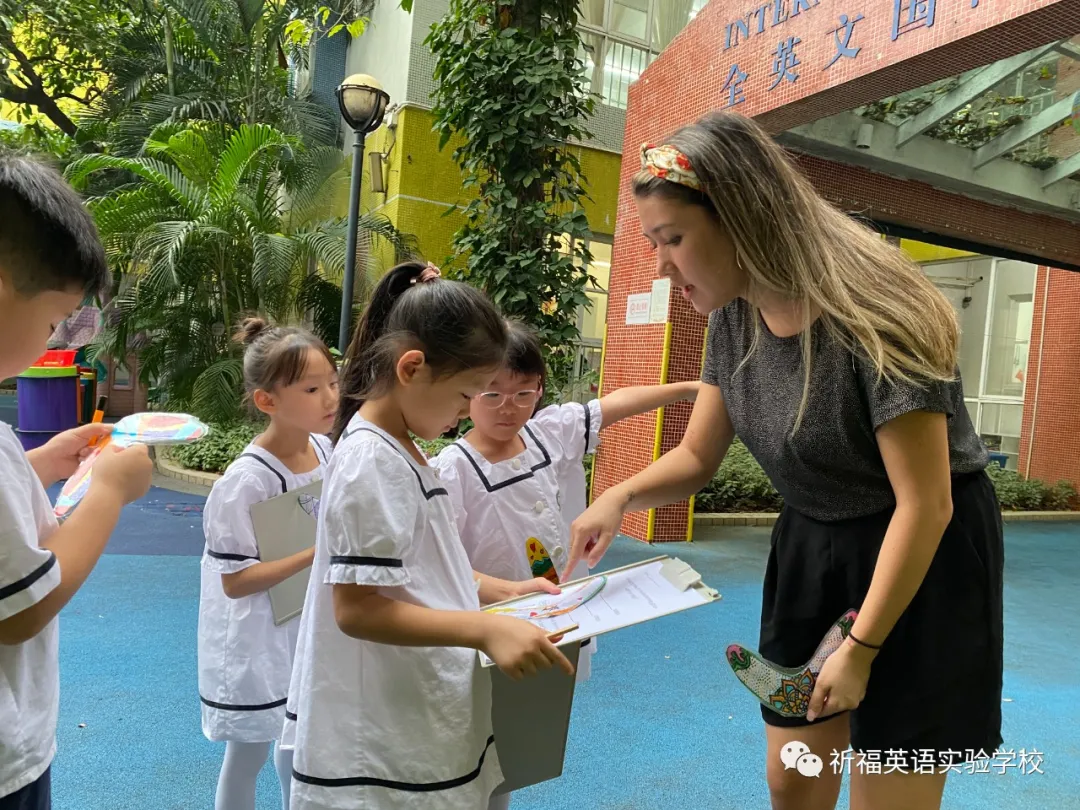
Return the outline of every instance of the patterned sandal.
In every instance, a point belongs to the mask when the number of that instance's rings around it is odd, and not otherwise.
[[[810,661],[803,666],[784,668],[767,661],[752,651],[738,644],[729,645],[726,652],[727,661],[738,678],[764,706],[785,717],[802,717],[806,715],[817,678],[826,659],[839,648],[850,632],[858,612],[850,609],[833,626],[823,639]]]

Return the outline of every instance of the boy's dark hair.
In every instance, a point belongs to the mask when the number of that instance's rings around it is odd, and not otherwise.
[[[509,339],[505,366],[512,374],[524,376],[538,375],[540,388],[546,393],[547,370],[539,337],[535,330],[523,322],[515,320],[507,320]],[[542,400],[538,400],[534,412],[540,409]]]
[[[245,392],[249,398],[257,390],[270,391],[279,386],[289,386],[301,379],[307,370],[310,350],[314,349],[320,352],[334,369],[335,362],[324,342],[309,331],[294,327],[277,327],[260,317],[247,317],[240,326],[233,339],[245,346],[243,367]]]
[[[332,437],[337,442],[364,400],[383,394],[393,384],[396,362],[403,352],[412,349],[421,350],[436,379],[471,369],[500,367],[504,363],[507,343],[506,323],[491,301],[479,290],[465,283],[440,279],[420,283],[426,264],[410,262],[396,266],[385,275],[376,288],[346,353],[339,409]]]
[[[47,291],[81,291],[88,295],[97,295],[109,285],[110,277],[106,257],[92,217],[77,194],[58,172],[42,163],[25,156],[0,150],[0,266],[21,295],[30,296]]]

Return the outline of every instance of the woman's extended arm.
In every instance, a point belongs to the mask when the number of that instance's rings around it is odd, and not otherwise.
[[[573,523],[571,534],[571,550],[565,571],[569,572],[588,553],[590,568],[598,563],[618,531],[624,514],[677,502],[694,494],[706,485],[719,467],[735,435],[719,387],[702,383],[686,431],[679,445],[630,479],[607,490]]]

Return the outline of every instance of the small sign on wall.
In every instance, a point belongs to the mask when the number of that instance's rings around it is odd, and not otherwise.
[[[652,285],[649,323],[666,323],[668,319],[671,290],[671,280],[667,278],[654,280]]]
[[[648,324],[650,320],[652,293],[646,293],[632,294],[627,296],[626,325],[635,325]]]

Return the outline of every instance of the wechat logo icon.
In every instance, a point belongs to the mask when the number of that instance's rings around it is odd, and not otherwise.
[[[823,769],[823,762],[820,757],[812,753],[807,745],[799,741],[791,741],[780,750],[780,757],[786,771],[795,768],[801,776],[808,777],[819,777]]]

